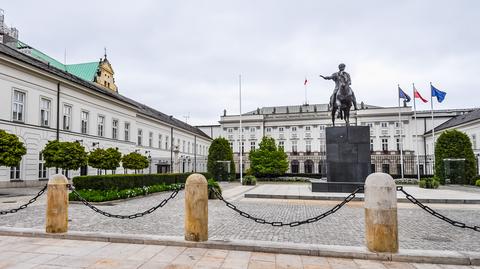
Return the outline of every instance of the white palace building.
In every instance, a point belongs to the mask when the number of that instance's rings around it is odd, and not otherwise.
[[[17,38],[5,31],[0,33],[0,87],[0,128],[18,136],[27,148],[27,152],[18,167],[0,167],[0,187],[36,185],[47,179],[55,170],[45,168],[40,152],[48,141],[58,139],[62,141],[79,141],[89,151],[97,147],[105,148],[112,147],[117,148],[124,154],[136,151],[150,158],[150,167],[143,172],[149,173],[206,171],[206,162],[211,138],[197,128],[119,94],[114,79],[114,72],[106,56],[99,61],[70,65],[64,65],[39,51],[17,40]],[[97,175],[97,170],[87,166],[75,171],[70,171],[69,177],[80,175]],[[123,169],[119,168],[117,173],[124,173]]]
[[[331,125],[331,118],[327,103],[307,105],[264,107],[242,114],[242,120],[243,136],[240,140],[239,127],[239,115],[227,115],[226,110],[219,120],[220,125],[198,126],[201,130],[212,137],[223,137],[229,140],[234,152],[237,169],[239,169],[239,158],[240,146],[244,155],[243,160],[244,170],[249,169],[248,152],[258,146],[263,136],[272,136],[288,155],[289,165],[289,173],[305,173],[326,174],[326,157],[325,128]],[[438,110],[434,111],[434,122],[432,122],[431,111],[417,111],[416,127],[412,108],[407,106],[401,107],[381,107],[366,105],[362,103],[357,111],[352,111],[351,121],[353,125],[370,125],[370,146],[372,159],[371,172],[385,172],[397,177],[401,174],[400,155],[400,149],[403,143],[404,171],[405,175],[417,175],[416,158],[416,152],[419,152],[420,174],[433,174],[433,160],[432,156],[433,146],[430,130],[451,120],[467,115],[474,109],[462,109]],[[477,119],[477,131],[480,135],[480,126]],[[399,109],[401,114],[401,125],[399,121]],[[337,123],[341,124],[342,120],[337,119]]]

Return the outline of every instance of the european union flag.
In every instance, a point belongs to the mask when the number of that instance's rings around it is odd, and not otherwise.
[[[404,99],[405,102],[410,102],[411,99],[409,95],[407,95],[399,86],[398,88],[399,94],[399,98],[402,99]]]
[[[432,85],[431,86],[431,95],[432,97],[436,97],[438,102],[440,103],[445,99],[446,93],[436,88]]]

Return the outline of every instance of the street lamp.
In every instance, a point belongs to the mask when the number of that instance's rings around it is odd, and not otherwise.
[[[150,154],[150,151],[145,151],[145,154],[149,153],[148,154],[149,168],[149,174],[153,173],[152,172],[151,170],[152,162],[152,158]]]

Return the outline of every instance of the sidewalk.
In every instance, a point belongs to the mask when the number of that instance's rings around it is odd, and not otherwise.
[[[149,245],[60,239],[5,236],[0,236],[0,268],[41,268],[45,269],[62,268],[70,269],[77,268],[140,268],[144,269],[149,268],[239,268],[259,269],[280,268],[327,269],[344,269],[377,268],[385,269],[394,268],[416,269],[429,268],[460,268],[479,269],[479,266],[461,266],[377,261],[373,260],[335,258],[297,255],[278,254],[259,252],[183,247],[179,246]]]
[[[248,191],[244,195],[245,198],[289,199],[312,200],[342,200],[349,194],[341,193],[312,192],[310,183],[302,184],[258,184],[257,187]],[[409,193],[423,203],[467,204],[480,204],[480,188],[468,188],[460,186],[442,186],[438,189],[424,189],[417,186],[405,185],[404,190]],[[409,202],[403,193],[397,191],[398,202]],[[359,192],[354,200],[361,201],[363,200],[364,194]]]

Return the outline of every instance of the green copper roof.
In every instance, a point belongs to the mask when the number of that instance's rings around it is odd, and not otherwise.
[[[68,65],[67,64],[65,72],[66,71],[82,79],[93,82],[99,66],[99,62],[91,62],[89,63],[74,64]]]
[[[88,81],[93,82],[97,71],[99,66],[99,62],[95,62],[83,63],[77,64],[65,65],[40,51],[35,49],[27,44],[20,41],[18,41],[17,46],[18,50],[24,48],[31,50],[29,55],[35,58],[48,63],[52,66],[67,72],[80,78]]]

